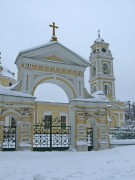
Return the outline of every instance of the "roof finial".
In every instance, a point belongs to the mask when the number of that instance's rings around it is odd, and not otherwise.
[[[100,38],[100,30],[98,30],[98,38]]]
[[[55,22],[54,21],[52,25],[48,25],[53,28],[52,38],[51,41],[57,41],[57,37],[55,35],[55,29],[59,27],[57,26],[55,26]]]

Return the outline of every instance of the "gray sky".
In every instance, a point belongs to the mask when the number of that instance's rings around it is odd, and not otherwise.
[[[125,101],[128,100],[135,101],[135,44],[134,46],[135,38],[135,0],[95,0],[97,1],[89,0],[20,0],[0,0],[0,50],[2,53],[2,63],[16,73],[17,69],[14,63],[15,59],[20,51],[29,48],[47,43],[51,37],[51,30],[49,26],[54,20],[59,27],[56,33],[59,41],[61,43],[82,56],[88,60],[90,52],[90,48],[97,36],[97,31],[101,29],[101,36],[106,42],[110,43],[110,49],[114,58],[114,69],[116,81],[115,83],[116,89],[116,99]],[[53,85],[51,86],[44,85],[46,97],[55,95]],[[88,82],[89,78],[89,71],[87,70],[85,74],[85,86],[89,92],[89,86]],[[63,97],[63,92],[57,88],[58,92],[62,97],[59,97],[60,101],[67,97]],[[50,96],[50,88],[47,91],[47,87],[51,87],[53,90]]]

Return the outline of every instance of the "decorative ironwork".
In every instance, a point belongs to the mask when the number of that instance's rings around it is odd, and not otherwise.
[[[109,133],[111,136],[111,138],[120,139],[135,139],[135,129],[131,128],[110,128],[110,132]]]
[[[4,126],[3,129],[3,151],[15,151],[16,145],[16,127],[14,126],[10,127],[12,126]]]
[[[93,129],[91,128],[87,128],[87,139],[88,151],[91,151],[93,148]]]
[[[44,120],[44,124],[38,125],[34,125],[33,132],[33,150],[36,151],[44,151],[61,150],[67,150],[69,148],[70,144],[70,137],[71,127],[69,126],[65,126],[64,128],[60,125],[61,123],[59,118],[54,118],[56,119],[52,122],[51,116],[49,117],[48,115],[48,118]],[[58,125],[59,123],[59,127]]]

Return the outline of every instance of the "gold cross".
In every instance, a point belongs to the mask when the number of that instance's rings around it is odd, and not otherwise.
[[[59,27],[57,25],[56,27],[54,21],[52,25],[48,25],[53,28],[53,32],[51,41],[57,41],[57,37],[55,35],[55,29]]]

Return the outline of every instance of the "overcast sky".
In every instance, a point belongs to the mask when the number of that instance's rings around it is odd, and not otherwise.
[[[110,44],[110,49],[114,58],[114,69],[116,81],[116,98],[119,100],[126,101],[128,100],[135,101],[135,0],[95,0],[97,1],[89,0],[20,0],[0,0],[0,50],[2,54],[2,64],[8,67],[16,73],[17,69],[14,63],[19,51],[29,48],[47,43],[51,37],[51,30],[49,26],[54,20],[59,27],[56,33],[58,38],[58,41],[70,49],[79,54],[88,60],[90,52],[90,48],[97,36],[97,31],[101,29],[101,37]],[[53,86],[44,85],[46,97],[55,95]],[[89,72],[87,68],[85,75],[85,86],[89,92],[89,86],[88,82],[89,78]],[[62,95],[59,100],[66,98],[66,96],[63,98],[64,93],[57,88],[58,93]],[[50,88],[47,90],[48,87],[52,87],[53,91],[51,92]]]

